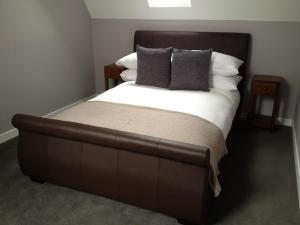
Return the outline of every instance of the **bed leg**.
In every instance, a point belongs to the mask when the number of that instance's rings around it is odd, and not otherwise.
[[[189,221],[188,221],[184,219],[178,218],[177,221],[179,224],[186,225],[203,225],[201,222],[201,224]]]
[[[30,177],[31,181],[34,182],[42,184],[46,182],[44,180],[33,177]]]

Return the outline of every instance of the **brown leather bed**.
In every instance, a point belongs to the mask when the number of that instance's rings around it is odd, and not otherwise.
[[[213,195],[209,185],[210,153],[207,147],[197,146],[159,138],[107,128],[27,115],[18,114],[13,117],[12,122],[19,131],[18,157],[20,166],[24,174],[30,176],[34,181],[49,182],[89,192],[166,214],[177,218],[181,221],[189,221],[199,224],[203,222],[211,199]],[[146,31],[136,31],[134,38],[134,46],[139,45],[152,48],[173,46],[177,48],[194,49],[205,49],[212,48],[216,51],[235,56],[245,62],[240,69],[240,75],[245,76],[246,72],[250,35],[243,33],[182,32]],[[243,83],[239,87],[242,96]]]

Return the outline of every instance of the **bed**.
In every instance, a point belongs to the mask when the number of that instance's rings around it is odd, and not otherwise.
[[[185,221],[200,224],[204,221],[211,199],[220,192],[220,186],[217,180],[218,171],[217,164],[225,153],[215,154],[212,148],[227,148],[219,143],[218,138],[226,140],[231,127],[232,121],[238,117],[244,82],[239,85],[239,91],[232,92],[213,89],[208,93],[185,91],[175,91],[163,90],[159,88],[138,86],[133,82],[126,82],[80,105],[70,108],[50,119],[20,114],[15,115],[12,120],[13,124],[19,131],[18,157],[21,170],[35,181],[45,181],[96,194],[166,214],[178,218],[180,222]],[[148,31],[136,31],[134,38],[134,51],[136,45],[153,48],[173,46],[177,48],[194,49],[205,49],[212,48],[217,51],[237,57],[245,62],[239,71],[241,76],[245,77],[246,73],[250,35],[242,33],[182,32]],[[200,138],[196,135],[198,131],[204,135],[202,141],[209,143],[203,145],[199,142]],[[214,134],[210,144],[210,136],[204,136],[208,133]],[[205,118],[200,122],[199,117]],[[190,102],[197,102],[191,106]]]

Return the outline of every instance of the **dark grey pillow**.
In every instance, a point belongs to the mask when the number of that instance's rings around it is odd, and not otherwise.
[[[209,91],[209,69],[212,52],[212,50],[192,50],[174,49],[173,54],[172,66],[171,79],[169,89],[174,90],[196,90]]]
[[[137,45],[137,75],[136,84],[146,85],[159,87],[164,88],[168,88],[170,82],[171,70],[171,56],[173,51],[173,47],[167,48],[159,48],[155,49],[151,48],[145,48]]]

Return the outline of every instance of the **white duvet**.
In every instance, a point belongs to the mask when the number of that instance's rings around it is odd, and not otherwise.
[[[129,82],[125,82],[89,100],[90,101],[102,101],[150,107],[186,113],[206,119],[216,125],[222,132],[225,139],[226,139],[231,127],[233,119],[239,104],[240,98],[239,92],[213,88],[210,89],[210,92],[178,90],[170,90],[148,86],[138,85],[133,81]]]

